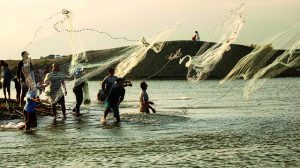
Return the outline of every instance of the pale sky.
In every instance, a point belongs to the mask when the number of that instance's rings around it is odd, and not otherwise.
[[[32,40],[35,33],[45,20],[54,14],[59,12],[63,9],[67,9],[71,11],[73,15],[73,24],[74,28],[92,28],[108,32],[115,36],[124,36],[131,39],[139,39],[143,36],[150,37],[158,33],[168,27],[173,27],[179,22],[181,25],[174,33],[170,40],[190,40],[195,30],[198,30],[201,40],[214,40],[209,38],[220,21],[230,10],[234,9],[244,1],[246,4],[246,23],[242,29],[236,42],[234,43],[247,45],[259,43],[271,36],[280,32],[295,24],[300,22],[300,0],[108,0],[0,0],[0,5],[1,25],[0,29],[1,51],[1,59],[21,59],[20,52],[24,50],[26,44]],[[52,54],[70,54],[70,37],[68,33],[59,33],[54,30],[53,24],[62,19],[62,17],[56,17],[46,22],[32,45],[28,49],[32,58],[38,58]],[[94,50],[128,45],[133,44],[128,42],[119,40],[112,40],[105,36],[90,32],[78,33],[80,43],[82,46],[82,50]]]

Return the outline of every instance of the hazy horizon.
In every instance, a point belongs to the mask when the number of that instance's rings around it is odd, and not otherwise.
[[[92,28],[102,31],[108,32],[115,36],[124,36],[131,39],[139,39],[142,37],[151,37],[167,27],[171,27],[180,22],[180,26],[169,40],[191,40],[195,30],[198,30],[202,41],[214,41],[219,39],[210,39],[214,29],[227,13],[244,2],[246,3],[246,23],[242,29],[235,44],[251,45],[259,43],[276,34],[300,22],[299,10],[300,8],[300,2],[295,0],[267,0],[263,1],[255,0],[223,0],[225,1],[215,0],[208,1],[200,0],[165,0],[161,1],[157,0],[146,1],[132,0],[118,1],[114,0],[110,1],[96,0],[67,0],[63,1],[55,0],[29,0],[23,1],[12,0],[8,1],[0,1],[0,12],[2,16],[7,16],[2,18],[2,25],[0,29],[0,35],[2,42],[2,46],[1,59],[20,59],[20,53],[32,39],[36,31],[46,19],[63,9],[67,9],[71,11],[73,16],[73,24],[75,29],[88,28]],[[59,33],[54,30],[53,24],[62,19],[58,17],[51,22],[45,24],[42,30],[28,50],[32,58],[38,58],[52,54],[70,54],[70,41],[69,34],[65,32]],[[83,33],[77,33],[81,47],[78,51],[103,49],[129,45],[134,44],[129,42],[120,40],[112,40],[105,36],[90,32]]]

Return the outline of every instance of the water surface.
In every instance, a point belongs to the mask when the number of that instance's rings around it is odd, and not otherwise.
[[[92,167],[191,167],[195,166],[204,167],[245,167],[300,167],[300,102],[299,78],[279,78],[269,80],[263,88],[254,94],[250,100],[243,99],[243,88],[246,83],[242,81],[235,81],[219,87],[218,81],[209,80],[198,83],[189,83],[185,81],[147,81],[149,85],[148,92],[151,100],[155,102],[155,107],[159,113],[147,115],[138,113],[139,81],[133,81],[133,87],[126,88],[125,102],[120,107],[122,123],[119,127],[111,125],[106,126],[101,124],[100,118],[103,113],[104,107],[95,101],[97,91],[100,87],[99,82],[89,82],[91,97],[93,101],[91,105],[82,107],[83,116],[76,118],[71,114],[75,99],[70,86],[66,100],[68,117],[66,120],[62,120],[60,115],[56,122],[49,116],[38,118],[38,130],[28,133],[13,129],[0,129],[0,167],[81,167],[85,166]],[[0,121],[2,125],[10,121]],[[12,120],[16,123],[20,120]]]

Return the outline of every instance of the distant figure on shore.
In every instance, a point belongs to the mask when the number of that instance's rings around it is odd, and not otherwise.
[[[1,67],[1,76],[3,80],[2,83],[4,98],[6,100],[7,100],[7,96],[6,91],[8,94],[8,100],[10,100],[10,85],[12,78],[12,74],[9,68],[8,69],[8,64],[6,62],[2,63],[3,65]]]
[[[88,92],[88,89],[86,89],[88,84],[86,80],[84,79],[79,79],[81,78],[83,74],[83,70],[77,69],[75,72],[74,76],[76,81],[75,82],[75,86],[73,87],[73,91],[75,95],[76,99],[76,104],[74,108],[73,107],[73,112],[74,112],[76,116],[80,116],[80,107],[83,101],[84,97],[87,93],[85,92]]]
[[[29,89],[29,90],[26,97],[26,103],[24,107],[23,113],[24,117],[25,128],[26,130],[30,130],[30,128],[37,127],[37,120],[35,108],[40,101],[38,96],[37,95],[37,89]]]
[[[107,122],[106,121],[107,116],[110,111],[113,111],[115,119],[116,119],[116,123],[120,123],[119,106],[122,101],[123,101],[125,94],[125,90],[124,86],[125,78],[119,78],[115,81],[117,82],[112,86],[107,98],[105,101],[105,104],[106,108],[104,112],[104,116],[102,120],[103,123]]]
[[[156,110],[149,104],[153,104],[154,103],[149,101],[149,97],[146,91],[147,90],[147,86],[148,86],[146,82],[144,81],[140,83],[140,86],[142,90],[140,96],[140,112],[143,112],[150,113],[150,110],[148,109],[151,109],[153,113],[156,113]]]
[[[198,31],[195,31],[195,35],[192,37],[192,41],[200,41],[200,37]]]
[[[19,62],[17,70],[17,77],[21,85],[21,92],[19,100],[20,100],[20,107],[24,106],[23,105],[23,102],[25,97],[28,90],[28,86],[27,86],[25,77],[22,68],[23,70],[24,64],[24,63],[29,57],[28,58],[29,54],[27,51],[23,51],[21,54],[22,58],[23,59]]]
[[[67,94],[67,92],[65,82],[66,75],[64,73],[60,72],[60,68],[58,64],[54,63],[52,66],[52,72],[48,73],[45,78],[44,81],[45,84],[50,86],[49,94],[52,111],[52,115],[54,116],[54,119],[56,119],[56,105],[60,103],[63,115],[63,119],[67,118],[66,117],[66,113],[65,100],[64,96],[68,95]],[[63,87],[64,91],[63,93],[63,91],[61,87]]]
[[[97,96],[98,101],[104,102],[108,95],[111,89],[111,88],[115,83],[118,78],[119,77],[114,76],[115,72],[115,69],[114,68],[110,68],[108,72],[108,74],[103,80],[101,86],[101,90],[99,90],[99,92]]]

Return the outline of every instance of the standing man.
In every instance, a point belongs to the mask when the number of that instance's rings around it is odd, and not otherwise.
[[[64,96],[68,95],[67,94],[67,92],[65,82],[66,75],[60,72],[60,68],[58,64],[54,63],[53,62],[52,68],[52,72],[48,73],[45,78],[44,81],[44,82],[46,85],[50,85],[50,101],[52,109],[52,114],[54,117],[55,120],[56,118],[56,105],[60,103],[61,107],[63,115],[63,119],[67,118],[66,117],[66,113],[65,100]],[[61,87],[63,87],[64,91],[63,93],[63,91]]]
[[[19,63],[17,69],[17,78],[19,82],[21,85],[21,92],[19,100],[20,100],[20,107],[24,107],[23,106],[24,99],[28,91],[28,86],[27,86],[25,77],[23,71],[24,64],[28,59],[29,53],[26,51],[24,51],[21,53],[22,59]]]
[[[10,69],[8,68],[8,64],[5,62],[2,67],[1,69],[2,69],[1,75],[3,79],[3,91],[5,102],[7,99],[6,92],[7,90],[8,96],[8,100],[10,100],[10,84],[12,79],[12,75]]]
[[[114,116],[116,119],[116,123],[120,123],[119,106],[122,101],[123,101],[125,93],[124,82],[125,82],[125,78],[118,78],[116,81],[116,82],[112,87],[110,91],[106,100],[105,101],[106,110],[104,112],[103,122],[106,122],[106,118],[109,112],[109,111],[113,111],[114,115]]]
[[[114,68],[110,68],[108,72],[108,74],[103,80],[101,86],[102,90],[102,94],[101,91],[99,92],[97,97],[99,98],[97,99],[101,101],[104,102],[108,95],[112,87],[115,83],[115,81],[119,78],[115,76],[114,77],[115,71],[115,69]]]
[[[75,95],[76,99],[76,104],[74,108],[73,107],[73,112],[74,112],[76,116],[80,116],[80,107],[83,101],[84,97],[85,94],[85,96],[87,95],[89,90],[87,89],[88,85],[87,81],[83,78],[81,78],[83,74],[83,70],[77,69],[75,72],[74,76],[75,80],[75,85],[74,83],[73,91]]]

